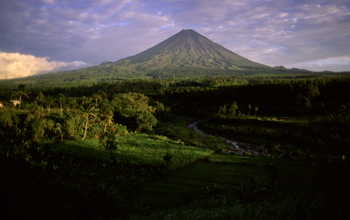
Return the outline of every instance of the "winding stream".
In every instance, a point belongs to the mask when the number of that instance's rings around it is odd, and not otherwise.
[[[259,146],[237,141],[231,140],[223,137],[217,136],[225,140],[230,147],[231,149],[231,151],[227,153],[233,152],[238,155],[243,155],[245,151],[248,154],[258,156],[262,154],[262,153],[266,156],[271,156],[271,154],[266,150],[258,150]],[[206,133],[198,128],[197,125],[198,122],[197,121],[188,125],[189,128],[197,132],[206,135],[210,135]]]

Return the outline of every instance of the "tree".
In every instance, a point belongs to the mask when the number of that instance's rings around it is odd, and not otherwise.
[[[99,95],[100,94],[95,93],[92,95],[92,99],[95,100],[95,101],[97,105],[97,101],[103,98]]]
[[[248,117],[250,115],[252,108],[250,103],[248,106]]]
[[[348,152],[350,148],[350,136],[349,138],[350,130],[350,101],[347,106],[345,105],[341,105],[338,111],[334,113],[328,113],[328,117],[332,122],[333,120],[333,129],[336,133],[331,137],[334,139],[335,143],[331,150],[334,151],[334,150],[339,151],[334,153],[340,153],[346,157]],[[346,158],[344,158],[348,161],[350,159]]]
[[[47,108],[48,112],[49,115],[50,113],[50,107],[55,104],[54,99],[54,97],[50,96],[46,96],[45,99],[45,104]]]
[[[40,103],[44,103],[45,102],[45,98],[42,92],[39,92],[38,97],[37,95],[36,100]]]
[[[70,104],[71,108],[74,108],[75,110],[76,115],[77,113],[77,109],[80,107],[78,101],[77,103],[78,99],[76,98],[74,98],[72,102]]]
[[[75,120],[74,116],[66,109],[64,109],[65,121],[64,119],[62,130],[63,128],[64,133],[70,138],[74,137]]]
[[[140,115],[139,113],[136,117],[137,125],[137,130],[142,131],[151,131],[153,126],[156,125],[157,121],[157,120],[154,115],[147,111],[142,111]]]
[[[44,136],[45,130],[44,131],[45,125],[44,120],[46,120],[42,117],[44,116],[44,111],[42,107],[35,104],[31,106],[29,110],[30,111],[26,118],[25,123],[28,129],[27,128],[27,132],[30,137],[32,141],[37,142],[41,140]]]
[[[1,106],[1,102],[6,109],[6,105],[9,106],[11,104],[10,99],[11,101],[12,91],[8,88],[4,87],[0,87],[0,104]]]
[[[106,109],[102,110],[100,114],[101,120],[101,122],[104,126],[104,132],[106,132],[106,129],[109,124],[112,124],[113,119],[113,115],[114,115],[111,107],[110,109]]]
[[[83,141],[86,137],[87,129],[90,116],[91,117],[96,117],[94,118],[98,117],[95,115],[96,110],[94,106],[90,103],[83,103],[82,107],[81,105],[82,117],[83,117],[87,120],[86,121],[84,129],[84,135],[82,139]]]
[[[255,106],[255,119],[257,115],[258,108],[259,107]]]
[[[129,129],[138,131],[139,130],[146,129],[146,130],[150,129],[155,125],[156,121],[154,116],[153,117],[152,113],[156,112],[154,107],[148,105],[149,100],[148,97],[142,94],[132,93],[128,93],[126,94],[121,94],[115,95],[112,101],[112,105],[115,109],[114,116],[114,121],[121,124],[126,125]],[[149,112],[144,114],[144,111]]]
[[[225,115],[227,111],[227,109],[226,105],[222,105],[224,106],[220,106],[219,110],[218,114],[219,112],[219,115]]]
[[[27,92],[26,86],[22,84],[20,84],[17,89],[16,95],[19,95],[20,99],[19,101],[20,101],[19,109],[20,109],[22,102],[21,103],[22,99],[22,96],[28,97],[29,99],[29,92]]]
[[[96,93],[101,97],[102,101],[103,100],[107,99],[107,94],[104,92],[100,90]]]
[[[73,98],[69,97],[67,97],[65,101],[66,103],[66,108],[69,112],[69,109],[73,107],[75,104],[75,102]]]
[[[58,96],[57,101],[59,102],[60,106],[60,114],[62,117],[62,104],[65,102],[66,98],[61,92]]]
[[[310,107],[312,106],[310,102],[310,99],[306,97],[304,97],[305,103],[305,107],[309,108]]]
[[[307,87],[306,96],[311,102],[312,97],[313,98],[315,98],[315,97],[320,95],[320,93],[318,89],[317,85],[315,85],[315,83],[310,82]],[[311,107],[311,104],[310,105]]]
[[[115,153],[116,149],[117,151],[117,143],[114,141],[116,140],[115,135],[113,132],[107,132],[102,134],[99,140],[100,143],[108,152],[109,150],[110,158],[114,163],[116,162]]]
[[[236,114],[237,108],[238,110],[238,106],[236,102],[235,100],[233,104],[232,103],[228,111],[229,116],[234,117]]]

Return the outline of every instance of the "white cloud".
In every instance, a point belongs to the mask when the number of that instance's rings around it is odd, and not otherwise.
[[[48,57],[36,57],[32,55],[25,55],[17,53],[10,53],[0,52],[0,79],[9,79],[14,78],[25,77],[40,74],[51,72],[55,72],[64,71],[86,67],[90,66],[92,65],[80,61],[66,62],[48,61]]]
[[[314,60],[306,62],[298,63],[286,66],[288,68],[295,68],[306,69],[314,71],[323,71],[327,70],[332,71],[350,71],[350,57],[346,56],[344,57],[337,57],[324,59]]]

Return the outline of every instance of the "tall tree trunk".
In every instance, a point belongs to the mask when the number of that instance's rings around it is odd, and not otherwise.
[[[84,140],[86,136],[88,123],[88,117],[86,117],[86,122],[85,129],[84,136],[82,140]]]

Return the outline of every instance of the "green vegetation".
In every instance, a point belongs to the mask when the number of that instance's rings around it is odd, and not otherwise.
[[[197,219],[202,217],[208,219],[347,219],[349,202],[347,173],[349,168],[349,152],[350,104],[348,100],[350,81],[349,77],[308,79],[299,78],[217,77],[219,78],[122,80],[89,86],[69,87],[37,87],[21,85],[0,88],[0,97],[4,107],[0,109],[0,147],[1,193],[6,204],[1,211],[6,218],[28,217],[32,218],[87,219]],[[263,155],[266,150],[272,156],[235,155],[221,137],[245,142],[241,147],[252,145]],[[207,134],[199,133],[187,127],[194,123]],[[15,106],[9,101],[21,97],[21,103]]]
[[[144,198],[143,208],[138,209],[138,214],[133,215],[133,219],[244,219],[248,217],[254,219],[327,219],[331,218],[342,219],[346,218],[349,213],[346,209],[346,196],[342,196],[346,187],[344,183],[346,177],[342,176],[342,172],[348,172],[339,166],[327,164],[314,164],[310,161],[248,156],[240,156],[224,154],[215,154],[206,161],[179,172],[162,180],[155,181],[146,185],[134,199],[140,202],[140,198]],[[158,210],[149,215],[149,207],[158,207]]]

